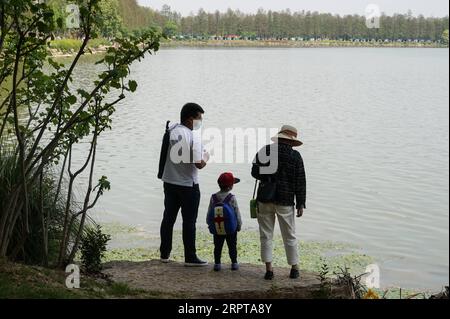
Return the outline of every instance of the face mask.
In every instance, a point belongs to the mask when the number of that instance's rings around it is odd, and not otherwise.
[[[199,130],[202,126],[202,120],[194,120],[193,123],[193,130]]]

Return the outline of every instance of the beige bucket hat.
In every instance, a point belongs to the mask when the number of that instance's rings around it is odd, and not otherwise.
[[[272,137],[272,141],[277,142],[279,138],[280,139],[284,139],[293,142],[294,147],[295,146],[299,146],[303,145],[303,141],[302,143],[297,137],[298,137],[298,132],[296,128],[292,126],[288,125],[283,125],[280,131],[276,136]]]

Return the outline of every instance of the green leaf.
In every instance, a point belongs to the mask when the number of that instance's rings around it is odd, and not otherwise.
[[[115,81],[112,81],[110,85],[111,85],[111,87],[118,89],[120,89],[122,87],[119,81],[117,80],[113,80]]]
[[[57,22],[57,25],[59,29],[62,29],[63,27],[63,20],[62,18],[58,18],[56,22]]]
[[[128,84],[129,86],[129,88],[131,92],[135,92],[137,88],[137,86],[138,86],[136,81],[132,80],[130,80]]]
[[[111,55],[106,55],[104,59],[107,64],[113,64],[115,60],[115,57]]]
[[[72,95],[70,97],[69,95],[66,99],[67,103],[69,103],[71,105],[75,104],[77,101],[77,100],[76,96]]]

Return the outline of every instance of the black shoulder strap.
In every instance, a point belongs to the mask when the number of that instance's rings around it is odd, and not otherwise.
[[[255,198],[257,187],[258,181],[259,180],[255,179],[255,184],[254,188],[253,197],[252,199],[254,200]]]
[[[170,132],[169,127],[170,121],[166,121],[166,127],[165,134],[164,134],[161,148],[159,164],[158,171],[158,176],[157,174],[158,179],[162,179],[164,171],[166,161],[169,148],[170,138]]]

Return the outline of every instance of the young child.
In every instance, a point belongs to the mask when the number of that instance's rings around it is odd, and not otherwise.
[[[241,229],[242,225],[242,221],[236,198],[231,192],[235,183],[240,183],[239,179],[234,177],[232,173],[222,173],[218,180],[220,191],[212,195],[209,206],[207,216],[207,223],[211,232],[214,236],[214,256],[215,260],[214,271],[221,271],[221,256],[225,240],[227,243],[232,264],[231,268],[234,272],[240,268],[237,259],[237,234]]]

